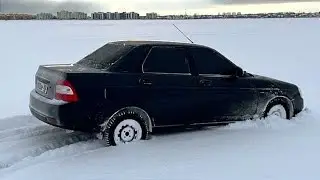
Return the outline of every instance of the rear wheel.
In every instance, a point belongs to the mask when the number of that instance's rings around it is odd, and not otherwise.
[[[142,115],[136,112],[134,112],[129,109],[125,109],[111,117],[110,119],[108,118],[104,121],[106,122],[101,125],[102,127],[101,132],[102,138],[107,144],[108,145],[115,146],[123,144],[126,144],[142,140],[146,140],[150,138],[150,133],[148,129],[148,124],[147,126],[148,121],[145,120]]]
[[[115,145],[124,144],[132,142],[141,140],[143,132],[142,128],[140,124],[140,123],[133,119],[126,119],[117,124],[113,132],[113,141]]]

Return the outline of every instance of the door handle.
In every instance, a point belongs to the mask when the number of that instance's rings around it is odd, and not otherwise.
[[[203,79],[201,81],[200,79],[200,84],[204,86],[211,86],[212,85],[212,81]]]
[[[144,79],[140,79],[139,82],[140,84],[145,85],[152,85],[152,82],[150,80]]]

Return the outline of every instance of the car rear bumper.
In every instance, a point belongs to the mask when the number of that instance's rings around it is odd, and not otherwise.
[[[35,92],[35,90],[31,90],[30,97],[29,108],[33,116],[42,121],[48,124],[65,129],[87,132],[93,132],[96,126],[88,117],[87,111],[82,108],[82,106],[76,103],[69,103],[53,99],[49,99],[42,96]]]

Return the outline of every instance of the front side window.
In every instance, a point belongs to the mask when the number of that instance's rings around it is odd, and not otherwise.
[[[144,72],[148,72],[167,73],[190,73],[189,68],[188,62],[186,58],[186,52],[184,48],[170,47],[155,47],[153,48],[152,48],[146,60],[143,65],[143,68]]]
[[[191,53],[194,59],[196,68],[199,74],[213,74],[226,75],[230,75],[234,72],[235,65],[225,58],[218,53],[208,48],[190,48],[189,50]]]

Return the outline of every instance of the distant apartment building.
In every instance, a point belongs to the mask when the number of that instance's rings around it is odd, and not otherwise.
[[[139,19],[139,14],[134,12],[130,12],[126,14],[126,19]]]
[[[109,20],[119,20],[120,18],[120,13],[116,12],[112,13],[113,12],[108,12],[104,13],[104,19]]]
[[[112,17],[112,13],[110,12],[108,12],[104,14],[105,18],[105,19],[109,20],[114,19]]]
[[[65,20],[70,19],[72,19],[72,12],[67,11],[63,10],[59,12],[57,12],[57,19]]]
[[[71,12],[63,10],[64,11],[57,12],[57,19],[66,20],[72,20],[70,19],[81,20],[88,19],[87,13],[81,12]]]
[[[93,14],[92,12],[92,17],[91,15],[92,19],[99,20],[104,20],[105,19],[105,15],[104,14],[106,13],[100,12],[94,12]]]
[[[125,12],[119,13],[120,15],[120,19],[122,20],[126,19],[126,14],[128,13]]]
[[[45,20],[54,19],[54,15],[50,13],[40,13],[36,15],[36,19],[41,20]]]
[[[119,20],[120,18],[120,14],[117,12],[112,13],[114,14],[114,18],[112,19],[116,20]]]
[[[158,16],[157,13],[151,12],[153,13],[146,13],[146,19],[157,19]]]
[[[86,13],[82,12],[72,12],[71,17],[71,19],[82,20],[89,18],[88,17]]]
[[[139,19],[139,14],[134,12],[126,13],[128,12],[120,12],[122,13],[116,12],[105,12],[107,13],[101,12],[95,12],[91,14],[91,18],[95,20],[118,20],[123,19],[121,20],[128,19]]]

